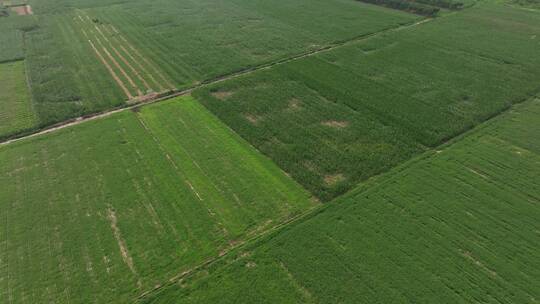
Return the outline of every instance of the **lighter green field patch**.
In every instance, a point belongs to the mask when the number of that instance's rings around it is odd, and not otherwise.
[[[37,123],[36,116],[32,107],[30,94],[26,85],[25,72],[25,65],[24,61],[13,62],[0,64],[0,137],[34,127]]]

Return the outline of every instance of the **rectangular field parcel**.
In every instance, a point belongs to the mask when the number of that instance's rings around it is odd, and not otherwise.
[[[212,257],[217,256],[242,241],[301,213],[315,204],[304,190],[275,166],[227,128],[189,96],[146,107],[137,112],[127,111],[48,134],[0,147],[0,274],[0,303],[126,303],[143,293]]]
[[[140,303],[379,303],[537,303],[540,295],[540,186],[540,99],[520,105],[494,122],[453,144],[400,167],[354,190],[306,221],[289,226],[279,233],[245,247],[222,260],[161,291],[141,300]]]
[[[412,27],[382,34],[319,54],[286,63],[236,79],[224,82],[199,90],[195,94],[203,104],[237,132],[270,158],[314,194],[323,200],[328,200],[344,192],[364,180],[387,169],[417,153],[440,144],[540,90],[540,39],[536,36],[540,31],[540,14],[492,4],[480,4],[473,8]]]
[[[244,0],[222,1],[205,0],[195,1],[158,0],[149,5],[147,1],[137,0],[133,1],[50,0],[32,2],[34,16],[3,17],[0,26],[24,18],[35,23],[25,31],[0,31],[0,61],[4,58],[27,56],[30,83],[41,127],[71,118],[124,105],[126,101],[131,102],[154,97],[156,93],[176,88],[185,88],[216,77],[315,49],[336,42],[398,26],[418,20],[417,16],[350,1],[334,0],[293,0],[276,5],[270,1],[248,1]],[[24,39],[25,54],[21,51]],[[4,48],[10,52],[4,55]]]

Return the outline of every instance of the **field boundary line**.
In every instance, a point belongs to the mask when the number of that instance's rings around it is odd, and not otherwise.
[[[513,104],[470,129],[440,144],[425,151],[386,171],[373,176],[362,182],[356,184],[352,189],[328,202],[317,205],[290,219],[280,223],[273,227],[249,238],[226,250],[220,255],[214,257],[200,264],[180,273],[154,288],[146,291],[133,299],[134,304],[139,303],[151,295],[157,294],[165,288],[175,285],[181,280],[206,268],[217,262],[226,258],[231,254],[246,247],[257,247],[263,242],[269,241],[275,236],[293,227],[306,221],[323,212],[330,207],[339,204],[351,196],[355,196],[368,191],[377,186],[383,185],[391,181],[392,177],[402,175],[405,170],[419,162],[436,156],[441,152],[450,148],[464,139],[475,135],[499,120],[517,107],[521,107],[522,105],[540,99],[539,93],[527,97],[515,104]]]
[[[60,129],[82,123],[86,121],[105,117],[116,113],[145,105],[170,99],[176,97],[190,94],[194,90],[205,87],[225,81],[254,73],[261,70],[269,69],[275,66],[285,64],[297,60],[342,47],[383,34],[402,30],[421,25],[438,19],[445,18],[445,16],[434,18],[426,18],[421,20],[384,29],[376,32],[365,34],[346,40],[332,43],[323,47],[284,58],[239,70],[220,76],[204,80],[197,84],[185,88],[168,90],[157,94],[156,98],[150,98],[139,100],[130,98],[130,102],[126,102],[119,106],[102,111],[93,113],[73,118],[29,132],[7,137],[0,141],[0,146],[42,134],[53,132]],[[120,38],[125,41],[125,37]],[[147,58],[142,57],[144,61]]]

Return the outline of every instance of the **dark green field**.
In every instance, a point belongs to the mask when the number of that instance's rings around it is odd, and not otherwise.
[[[438,145],[519,102],[540,90],[540,40],[533,38],[540,30],[540,14],[496,5],[484,4],[450,16],[439,18],[421,25],[377,36],[310,57],[291,62],[241,78],[214,85],[196,92],[196,96],[213,112],[237,132],[274,161],[305,187],[323,200],[330,200],[371,176],[384,171],[415,154]]]
[[[540,144],[540,99],[516,107],[509,113],[451,145],[426,154],[355,190],[334,202],[304,222],[290,226],[279,233],[246,247],[180,282],[144,299],[142,303],[536,303],[540,297],[539,279],[540,259]]]

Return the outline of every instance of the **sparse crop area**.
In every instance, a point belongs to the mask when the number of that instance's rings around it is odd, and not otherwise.
[[[6,303],[112,303],[124,303],[211,258],[223,254],[232,247],[303,212],[316,204],[303,189],[226,127],[191,98],[181,98],[141,109],[135,112],[128,111],[55,133],[0,147],[0,182],[3,186],[0,192],[0,299]]]
[[[533,303],[539,297],[540,241],[540,167],[539,122],[540,116],[540,99],[520,106],[491,124],[440,150],[428,154],[352,191],[305,222],[285,229],[282,233],[242,249],[235,254],[145,299],[141,303],[410,303]]]

